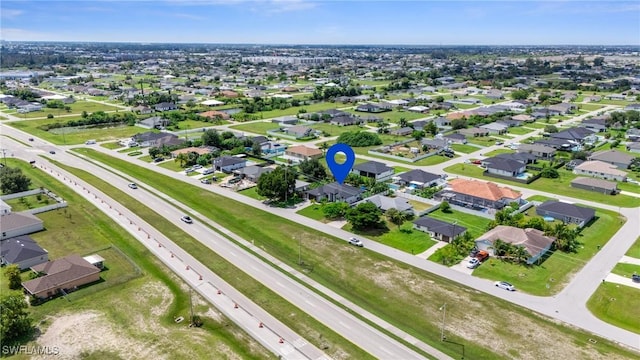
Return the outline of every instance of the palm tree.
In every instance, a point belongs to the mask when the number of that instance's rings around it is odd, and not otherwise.
[[[405,213],[401,212],[394,208],[389,208],[385,213],[385,215],[390,222],[398,226],[398,230],[402,224],[403,224],[407,217]]]
[[[324,142],[320,144],[320,148],[322,151],[323,155],[324,155],[329,146],[327,142]]]
[[[184,167],[184,165],[189,159],[187,154],[185,153],[179,153],[174,160],[175,162],[179,162],[180,167]]]
[[[515,251],[514,255],[517,262],[523,263],[527,261],[530,257],[530,255],[524,246],[516,246],[514,247]]]

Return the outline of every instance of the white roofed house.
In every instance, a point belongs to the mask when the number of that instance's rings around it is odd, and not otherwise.
[[[626,181],[627,176],[627,172],[620,170],[614,165],[609,164],[598,160],[592,161],[586,161],[582,163],[574,168],[573,173],[580,175],[584,175],[603,179],[607,180]]]

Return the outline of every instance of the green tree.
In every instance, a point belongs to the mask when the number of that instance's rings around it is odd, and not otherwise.
[[[5,194],[10,194],[28,190],[31,184],[31,180],[25,175],[22,172],[19,168],[14,168],[6,166],[0,168],[0,190]]]
[[[452,212],[450,204],[446,201],[442,201],[439,208],[443,213],[450,213]]]
[[[155,159],[161,152],[160,148],[156,147],[150,147],[148,151],[150,157]]]
[[[0,300],[0,339],[2,339],[3,343],[9,343],[18,339],[30,333],[33,328],[32,323],[32,319],[28,316],[27,307],[28,306],[24,298],[21,294],[12,294],[3,296]]]
[[[273,171],[268,173],[262,174],[258,180],[257,187],[257,193],[262,196],[266,197],[271,200],[283,201],[292,195],[295,189],[295,181],[297,177],[297,174],[295,170],[284,166],[279,166]]]
[[[323,155],[324,155],[326,151],[329,147],[329,145],[326,141],[322,143],[321,143],[319,148],[322,150]]]
[[[177,155],[174,160],[176,162],[178,162],[180,167],[184,167],[187,162],[188,164],[189,158],[188,154],[185,153],[181,153]]]
[[[15,290],[20,289],[21,285],[20,269],[19,269],[18,265],[14,264],[7,266],[5,271],[5,275],[8,281],[9,288],[13,290]]]
[[[317,158],[312,158],[314,159],[305,160],[299,163],[299,167],[302,174],[308,178],[313,181],[318,181],[323,180],[327,177],[327,173],[326,169],[320,162]]]
[[[258,157],[262,155],[262,149],[261,145],[257,142],[254,142],[252,145],[252,150],[251,150],[253,155]]]
[[[351,224],[353,229],[358,230],[362,230],[374,228],[379,228],[381,224],[381,211],[375,204],[368,202],[364,202],[348,210],[345,215],[346,220]]]
[[[212,146],[220,148],[223,140],[219,132],[215,130],[209,130],[205,131],[205,132],[202,136],[202,141],[205,146]]]
[[[342,218],[345,216],[347,211],[350,207],[346,202],[334,202],[332,203],[327,203],[322,206],[322,210],[325,217],[332,220]]]
[[[556,133],[558,132],[558,128],[556,126],[552,125],[547,125],[544,127],[544,131],[548,133]]]
[[[522,89],[520,90],[516,90],[512,91],[511,96],[512,99],[515,100],[523,100],[527,99],[529,94],[527,90]]]
[[[385,213],[386,218],[392,223],[398,226],[398,230],[400,227],[404,222],[407,218],[407,214],[403,212],[398,211],[396,208],[389,208]]]
[[[438,132],[438,129],[436,124],[432,121],[429,121],[426,126],[424,130],[426,132],[433,136],[434,134],[435,136]]]
[[[541,174],[541,177],[546,178],[551,178],[556,179],[554,178],[559,178],[559,172],[554,168],[550,166],[544,166],[542,170],[540,174]]]
[[[409,123],[406,118],[402,117],[399,120],[399,127],[404,128],[409,126]]]

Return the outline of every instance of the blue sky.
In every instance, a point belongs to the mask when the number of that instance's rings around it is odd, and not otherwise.
[[[504,45],[542,45],[565,44],[604,45],[640,45],[640,1],[521,1],[517,0],[489,1],[441,1],[419,0],[410,1],[340,0],[179,0],[131,1],[113,0],[71,1],[39,0],[35,1],[1,0],[0,5],[0,40],[152,42],[295,44],[337,44]]]

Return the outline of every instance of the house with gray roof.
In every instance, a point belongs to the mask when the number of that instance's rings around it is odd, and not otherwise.
[[[364,190],[345,184],[340,184],[336,182],[326,184],[311,190],[306,191],[305,195],[308,200],[314,200],[318,202],[325,200],[329,202],[334,202],[343,201],[349,204],[352,204],[361,199],[362,194]]]
[[[549,200],[537,206],[536,207],[536,214],[543,217],[550,217],[562,221],[566,224],[577,224],[578,227],[582,227],[589,223],[595,216],[595,211],[594,209],[563,202],[556,200]]]
[[[221,171],[226,173],[230,173],[234,170],[242,168],[246,166],[247,160],[244,158],[235,157],[231,156],[223,156],[213,160],[213,166],[216,171]]]
[[[420,169],[414,169],[407,172],[402,173],[397,175],[392,178],[396,184],[403,186],[413,186],[419,188],[425,188],[435,186],[444,180],[442,175],[433,174]]]
[[[431,238],[446,242],[450,242],[467,231],[466,227],[460,226],[456,224],[447,222],[426,216],[413,220],[413,224],[414,229],[428,233],[431,237]]]
[[[315,135],[315,130],[309,127],[300,125],[295,125],[297,126],[294,126],[283,128],[284,132],[288,134],[289,135],[293,136],[297,139],[309,137],[311,137]]]
[[[69,256],[40,264],[32,267],[33,272],[44,274],[45,275],[22,283],[23,287],[28,294],[38,298],[46,298],[54,296],[61,292],[66,292],[80,286],[95,282],[100,279],[100,269],[93,265],[83,258],[78,255],[69,255]]]
[[[240,177],[256,183],[262,174],[264,174],[273,171],[274,169],[270,167],[265,167],[256,165],[247,166],[239,169],[234,170],[233,173],[240,176]]]
[[[11,212],[0,215],[0,240],[2,240],[14,237],[32,233],[43,230],[44,226],[43,221],[31,214],[26,212]]]
[[[635,153],[640,153],[640,142],[630,142],[632,143],[628,143],[626,146],[627,151]]]
[[[399,197],[390,197],[379,194],[377,194],[370,197],[360,201],[353,204],[355,206],[361,203],[368,202],[373,203],[377,207],[384,212],[390,209],[396,209],[400,212],[406,213],[413,214],[413,206],[409,203],[407,199]]]
[[[596,160],[610,164],[614,165],[620,169],[627,169],[635,156],[612,149],[594,152],[590,157],[589,155],[588,160]]]
[[[592,178],[584,177],[578,177],[571,181],[570,186],[576,188],[600,193],[610,195],[616,194],[620,191],[617,187],[617,183],[613,181],[609,181],[601,179]]]
[[[451,143],[465,144],[467,143],[467,139],[466,138],[463,134],[455,133],[445,135],[441,137]]]
[[[507,132],[508,130],[508,125],[495,122],[493,123],[485,124],[480,126],[480,128],[489,131],[490,134],[503,134]]]
[[[522,162],[512,159],[508,158],[504,158],[495,156],[495,157],[488,158],[483,160],[482,163],[486,167],[486,171],[491,174],[502,176],[511,177],[516,177],[520,174],[524,173],[526,165]]]
[[[583,120],[578,126],[582,127],[598,132],[602,132],[606,131],[607,127],[607,123],[605,118],[601,117],[597,117],[599,118],[592,118]]]
[[[139,123],[138,121],[138,126],[150,129],[158,129],[166,127],[170,122],[169,120],[164,118],[160,116],[155,116],[140,121]]]
[[[375,161],[369,161],[354,165],[351,172],[361,176],[375,179],[377,181],[384,181],[391,178],[394,173],[394,168],[390,167],[383,163]]]
[[[552,147],[541,144],[532,144],[522,144],[518,146],[517,153],[527,153],[532,155],[539,159],[551,159],[555,157],[557,151]]]
[[[555,133],[550,134],[550,138],[559,139],[567,141],[573,141],[580,144],[586,143],[587,139],[594,136],[594,131],[581,127],[577,127],[575,128],[571,128]]]
[[[0,264],[7,265],[16,264],[22,270],[27,269],[31,267],[48,261],[48,251],[42,248],[31,238],[27,234],[0,241]]]

